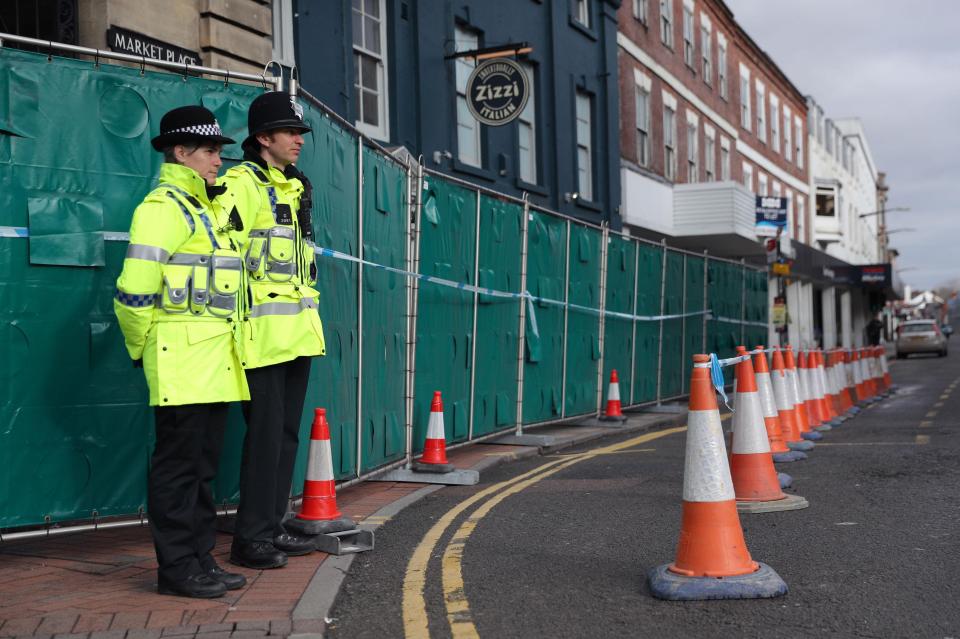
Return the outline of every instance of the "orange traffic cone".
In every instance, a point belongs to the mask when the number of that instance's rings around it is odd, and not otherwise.
[[[802,440],[796,409],[791,402],[791,395],[788,390],[783,358],[779,348],[774,347],[772,353],[772,360],[771,381],[781,426],[786,443],[791,450],[807,451],[814,447],[813,442]]]
[[[878,393],[881,393],[884,397],[888,396],[889,387],[887,381],[888,376],[884,374],[884,364],[886,363],[885,348],[881,346],[876,346],[873,350],[874,354],[875,368],[875,378],[878,389]]]
[[[733,435],[730,460],[730,470],[736,498],[738,511],[753,513],[800,509],[809,505],[804,498],[784,494],[775,469],[763,417],[759,393],[751,359],[747,358],[736,365],[736,409],[733,415]],[[737,347],[738,356],[746,354],[745,347]]]
[[[652,594],[660,599],[681,600],[768,598],[786,594],[787,586],[771,567],[753,561],[746,546],[737,511],[734,490],[725,453],[723,433],[715,394],[710,375],[710,356],[694,355],[694,367],[691,377],[683,488],[682,521],[675,562],[656,567],[648,573],[648,584]]]
[[[443,405],[440,391],[435,391],[433,397],[423,453],[419,460],[412,464],[413,470],[423,472],[444,473],[451,472],[455,467],[447,461],[445,442],[445,431],[443,415]]]
[[[608,392],[608,399],[605,414],[599,418],[602,421],[618,421],[622,422],[627,420],[627,417],[623,414],[621,404],[618,375],[615,369],[611,373]]]
[[[356,529],[356,524],[348,518],[343,517],[337,506],[331,453],[330,434],[324,408],[317,408],[311,430],[308,464],[304,485],[301,509],[297,515],[284,523],[285,527],[304,535],[326,534]]]
[[[881,350],[880,355],[880,361],[883,378],[886,389],[890,392],[894,392],[891,375],[889,371],[889,365],[887,360],[885,347],[880,347]]]
[[[845,367],[847,372],[847,392],[851,403],[851,407],[848,412],[852,416],[856,416],[862,409],[858,406],[859,400],[857,392],[857,381],[859,373],[854,351],[846,348],[843,354]]]
[[[859,352],[862,386],[863,391],[862,396],[863,401],[867,404],[871,404],[875,402],[874,396],[875,394],[872,382],[872,374],[870,368],[868,348],[861,348]]]
[[[786,379],[791,401],[795,408],[801,438],[812,441],[817,441],[823,437],[820,433],[813,430],[810,426],[804,398],[801,396],[799,376],[794,357],[792,346],[787,345],[783,353]]]
[[[836,367],[836,360],[833,353],[829,352],[826,353],[826,359],[824,359],[824,353],[820,352],[819,357],[826,390],[825,396],[827,400],[831,415],[830,425],[834,427],[841,425],[846,418],[841,407],[840,392],[840,386],[838,382],[838,370]]]
[[[815,399],[815,381],[812,376],[809,364],[809,357],[807,351],[800,351],[797,360],[800,383],[802,391],[802,397],[808,421],[808,425],[811,430],[821,430],[823,421],[820,415],[819,407]],[[830,426],[826,426],[825,430],[829,430]]]
[[[785,441],[772,388],[766,356],[763,351],[763,346],[756,346],[755,350],[761,351],[754,356],[753,362],[755,377],[770,448],[775,462],[791,462],[806,459],[806,454],[799,451],[791,451]]]
[[[851,411],[853,404],[849,388],[849,369],[846,360],[846,354],[844,350],[840,350],[835,353],[836,361],[836,365],[838,372],[838,383],[839,387],[841,411],[848,418],[852,416]]]

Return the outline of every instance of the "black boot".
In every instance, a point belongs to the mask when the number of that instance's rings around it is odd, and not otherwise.
[[[288,532],[286,531],[274,537],[273,543],[275,547],[290,556],[297,556],[306,555],[316,550],[315,539],[311,537]]]
[[[287,555],[279,550],[270,542],[250,542],[246,543],[234,541],[231,549],[230,562],[245,567],[260,570],[284,567],[287,562]]]
[[[167,580],[162,577],[158,578],[158,594],[173,595],[196,598],[214,598],[222,596],[227,591],[227,587],[222,583],[212,578],[208,574],[198,573],[187,577],[181,580]]]
[[[228,572],[218,565],[207,570],[207,575],[214,580],[223,584],[227,590],[234,590],[242,588],[247,584],[246,579],[242,574]]]

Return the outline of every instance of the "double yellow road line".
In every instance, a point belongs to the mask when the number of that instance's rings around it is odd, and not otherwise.
[[[578,454],[568,455],[547,462],[528,472],[488,487],[465,500],[443,515],[426,534],[415,550],[408,564],[404,580],[402,610],[405,636],[409,639],[430,639],[424,593],[428,564],[441,538],[459,516],[475,505],[486,500],[461,523],[446,546],[441,561],[442,585],[447,618],[453,638],[477,638],[478,634],[471,615],[462,577],[462,560],[465,544],[478,524],[492,509],[506,498],[578,463],[602,455],[620,452],[650,441],[685,431],[686,427],[675,428],[649,433],[615,444]]]

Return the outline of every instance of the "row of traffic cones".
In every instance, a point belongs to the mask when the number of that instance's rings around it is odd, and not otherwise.
[[[695,355],[691,383],[685,462],[681,529],[675,561],[651,570],[647,581],[654,597],[675,600],[766,598],[786,595],[787,585],[771,567],[753,560],[746,546],[738,512],[753,513],[802,509],[810,504],[802,497],[784,494],[773,462],[800,461],[821,434],[854,414],[854,410],[891,392],[891,382],[882,347],[851,351],[800,351],[796,358],[790,346],[772,349],[769,368],[764,347],[757,347],[752,358],[743,347],[739,347],[734,396],[733,437],[729,458],[725,453],[724,439],[708,355]]]

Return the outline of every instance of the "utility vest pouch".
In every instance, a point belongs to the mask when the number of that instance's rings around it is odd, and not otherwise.
[[[210,260],[210,256],[203,256],[198,258],[197,263],[193,265],[190,290],[190,310],[195,314],[201,314],[206,308],[209,300]]]
[[[207,309],[211,314],[219,316],[229,316],[235,311],[237,304],[237,297],[241,284],[241,271],[243,264],[240,258],[219,248],[211,258],[210,278]]]
[[[255,279],[263,279],[264,275],[270,280],[276,282],[288,282],[297,274],[295,244],[296,235],[293,228],[281,226],[276,226],[266,230],[253,230],[250,235],[250,245],[245,260],[246,267]]]
[[[181,255],[174,255],[168,263],[163,267],[163,287],[159,304],[161,309],[167,313],[172,314],[187,313],[193,305],[192,291],[193,285],[193,263],[185,263]]]

